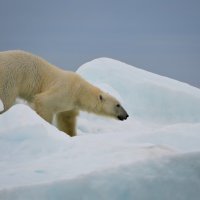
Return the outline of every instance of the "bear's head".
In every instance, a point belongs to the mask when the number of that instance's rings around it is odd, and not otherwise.
[[[96,87],[85,80],[79,77],[79,81],[76,82],[80,82],[80,80],[81,80],[81,84],[79,83],[77,86],[76,94],[74,100],[75,98],[75,107],[80,110],[90,112],[88,113],[93,113],[110,117],[120,120],[125,120],[129,117],[127,113],[116,98],[109,94],[101,90],[100,88]]]
[[[129,116],[125,110],[121,105],[118,100],[114,98],[114,97],[107,93],[105,93],[101,91],[101,92],[98,96],[98,101],[99,101],[98,105],[100,114],[112,117],[119,120],[126,120]]]

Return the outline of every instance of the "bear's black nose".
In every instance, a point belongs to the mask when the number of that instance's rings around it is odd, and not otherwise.
[[[123,120],[123,117],[122,116],[118,116],[116,117],[120,120]]]
[[[129,116],[127,113],[125,116],[121,115],[117,116],[118,119],[122,121],[127,119]]]

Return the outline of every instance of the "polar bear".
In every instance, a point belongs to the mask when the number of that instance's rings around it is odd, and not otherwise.
[[[24,51],[17,50],[13,51],[8,51],[0,52],[0,98],[3,102],[4,110],[0,112],[0,114],[6,111],[14,104],[17,97],[21,98],[27,101],[34,110],[44,119],[51,124],[55,114],[57,124],[57,128],[71,136],[76,136],[76,118],[80,110],[94,113],[99,115],[103,115],[115,118],[121,120],[127,119],[128,115],[117,99],[94,86],[77,74],[73,72],[63,70],[51,64],[39,57]]]

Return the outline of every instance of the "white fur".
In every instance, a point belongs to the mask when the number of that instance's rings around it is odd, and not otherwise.
[[[26,100],[38,114],[51,124],[55,113],[56,115],[57,125],[59,129],[67,133],[73,137],[76,133],[76,117],[80,110],[108,116],[116,118],[119,113],[115,108],[115,105],[119,103],[115,98],[89,83],[77,74],[73,72],[63,70],[51,64],[39,57],[23,51],[7,51],[3,52],[0,52],[0,99],[2,100],[4,107],[0,113],[7,111],[14,103],[17,97],[19,97]]]

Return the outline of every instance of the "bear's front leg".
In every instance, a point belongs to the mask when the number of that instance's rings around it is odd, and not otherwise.
[[[58,129],[66,133],[71,136],[76,136],[76,118],[79,112],[76,110],[72,110],[68,111],[57,113],[56,117],[56,121]]]

